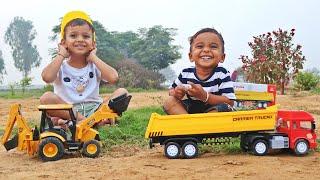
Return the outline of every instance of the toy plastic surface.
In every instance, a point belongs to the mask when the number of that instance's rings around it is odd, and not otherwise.
[[[103,120],[108,119],[114,121],[121,113],[127,109],[131,96],[125,96],[112,100],[108,106],[104,104],[94,113],[86,119],[78,123],[72,109],[72,105],[68,104],[40,105],[38,108],[42,112],[39,130],[36,125],[33,129],[29,128],[21,113],[20,106],[19,104],[13,104],[10,108],[9,118],[1,141],[4,146],[8,150],[18,147],[18,150],[25,151],[31,155],[38,153],[39,157],[44,161],[53,161],[61,159],[63,156],[65,151],[76,151],[80,150],[85,157],[95,158],[101,153],[101,144],[98,131],[92,127]],[[67,131],[59,126],[54,126],[51,120],[52,119],[46,115],[48,110],[52,111],[57,110],[61,110],[68,111],[71,118],[68,122],[69,128],[71,134],[68,134]],[[9,140],[15,122],[17,122],[18,133],[13,138]],[[121,106],[117,106],[117,104],[122,104]],[[108,107],[116,107],[112,109]]]

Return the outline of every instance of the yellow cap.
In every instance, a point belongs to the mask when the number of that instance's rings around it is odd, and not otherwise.
[[[61,23],[60,29],[61,39],[63,39],[64,35],[64,30],[66,25],[71,21],[75,19],[82,19],[86,21],[91,25],[93,26],[93,24],[90,18],[85,12],[81,11],[71,11],[64,15],[64,16]],[[95,41],[95,35],[93,32],[93,37]]]

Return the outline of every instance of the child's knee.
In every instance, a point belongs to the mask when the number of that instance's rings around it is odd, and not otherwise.
[[[123,88],[119,88],[116,90],[118,93],[119,94],[128,94],[128,93],[127,89]]]
[[[164,102],[163,107],[165,111],[170,111],[170,109],[175,108],[173,107],[177,106],[177,104],[180,104],[180,100],[179,100],[172,96],[169,96]]]
[[[57,97],[53,92],[47,91],[49,92],[45,92],[40,98],[40,104],[50,104],[56,102],[54,101]]]

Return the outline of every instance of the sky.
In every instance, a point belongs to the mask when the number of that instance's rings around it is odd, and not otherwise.
[[[37,34],[34,44],[37,45],[42,61],[40,66],[32,69],[31,75],[32,79],[32,84],[37,85],[45,84],[41,78],[41,71],[51,60],[48,49],[57,46],[57,42],[50,42],[48,37],[52,35],[52,26],[59,24],[59,18],[69,11],[76,10],[81,10],[86,12],[94,20],[98,21],[103,24],[107,31],[116,31],[120,32],[131,31],[135,32],[140,28],[149,28],[155,25],[161,25],[166,28],[177,28],[177,33],[173,44],[181,46],[180,52],[183,56],[171,66],[177,74],[184,68],[192,65],[189,61],[188,55],[189,45],[188,38],[200,29],[207,27],[215,27],[222,35],[225,42],[225,48],[226,58],[223,65],[231,72],[242,65],[239,59],[240,55],[252,55],[248,43],[253,40],[253,36],[257,36],[264,33],[280,29],[287,30],[296,29],[296,34],[293,43],[302,45],[302,51],[306,58],[304,69],[319,68],[318,61],[320,60],[318,46],[320,39],[320,13],[319,9],[320,5],[320,1],[316,0],[227,0],[223,1],[219,0],[147,0],[116,0],[112,1],[104,0],[54,0],[50,1],[46,0],[10,0],[1,4],[0,11],[0,50],[2,51],[7,73],[4,77],[3,86],[18,81],[22,78],[22,73],[17,70],[14,66],[10,47],[5,43],[4,38],[5,31],[16,16],[20,16],[27,20],[32,21]]]

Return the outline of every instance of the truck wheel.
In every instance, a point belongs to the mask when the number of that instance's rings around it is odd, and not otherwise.
[[[41,160],[44,161],[55,161],[61,159],[64,154],[64,146],[63,144],[58,138],[54,137],[48,137],[41,140],[39,146],[39,150],[38,154]]]
[[[266,155],[268,151],[268,145],[266,141],[261,139],[257,139],[259,140],[255,140],[252,146],[252,151],[255,155],[260,156]]]
[[[82,154],[86,157],[93,158],[98,157],[99,153],[100,155],[101,149],[101,143],[100,145],[99,141],[95,140],[92,140],[84,142],[82,149]]]
[[[182,147],[182,155],[183,157],[188,159],[195,158],[198,154],[198,148],[197,144],[191,141],[189,141],[185,143],[184,144]]]
[[[301,156],[307,154],[309,150],[309,145],[307,141],[303,139],[299,139],[296,143],[294,151],[296,155],[300,155]]]
[[[181,148],[179,144],[175,142],[170,142],[166,144],[164,148],[165,154],[166,157],[170,159],[175,159],[179,157],[181,150]]]

